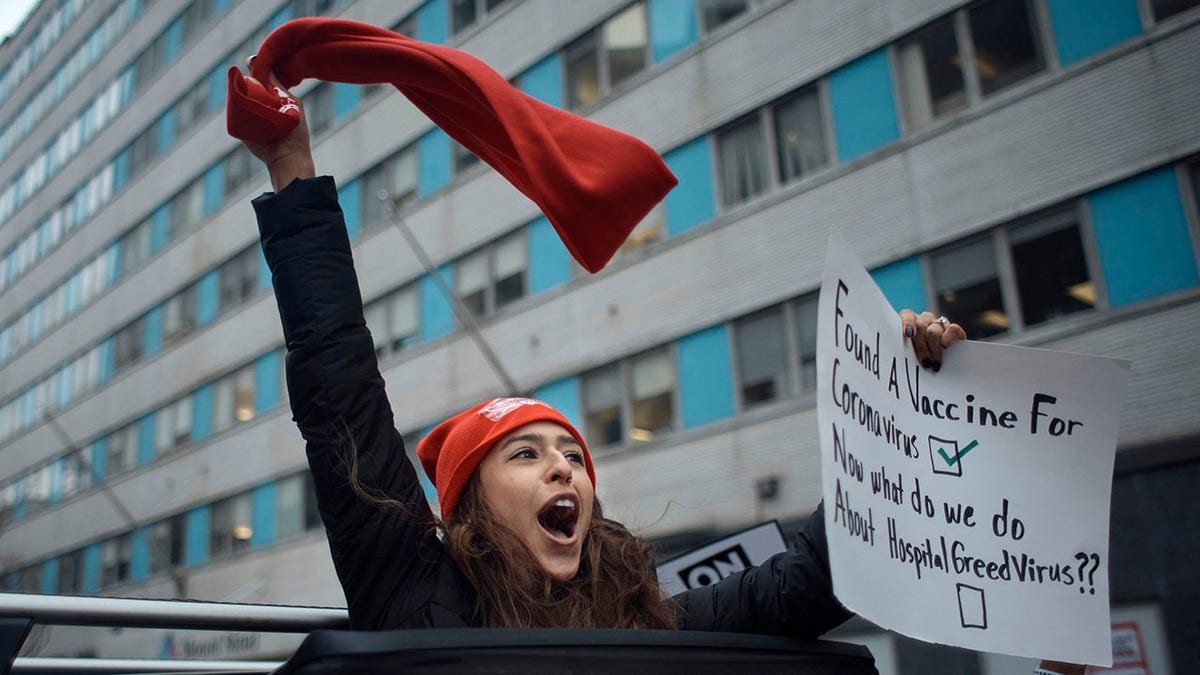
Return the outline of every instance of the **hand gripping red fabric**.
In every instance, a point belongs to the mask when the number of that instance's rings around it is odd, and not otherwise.
[[[576,260],[593,274],[603,268],[636,225],[678,182],[656,152],[638,139],[541,102],[517,90],[489,66],[462,51],[414,40],[375,26],[347,20],[324,18],[303,18],[286,23],[266,37],[253,62],[250,73],[260,82],[268,82],[271,70],[288,89],[306,78],[357,84],[391,83],[450,136],[481,158],[539,206]],[[230,136],[260,142],[285,136],[298,124],[299,114],[283,91],[271,91],[245,79],[235,66],[228,72],[227,125]]]

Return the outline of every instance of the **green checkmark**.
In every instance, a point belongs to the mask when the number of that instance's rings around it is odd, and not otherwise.
[[[938,453],[946,462],[949,466],[953,466],[957,463],[970,451],[978,445],[977,441],[974,440],[960,450],[952,457],[947,454],[944,448],[939,448]]]

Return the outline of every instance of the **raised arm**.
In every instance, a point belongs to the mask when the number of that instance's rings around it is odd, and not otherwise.
[[[307,453],[337,572],[347,598],[352,626],[363,630],[396,626],[424,604],[419,589],[430,586],[422,580],[438,571],[431,562],[440,558],[441,548],[430,528],[431,515],[412,463],[407,458],[388,403],[370,335],[367,330],[349,242],[333,179],[316,176],[305,120],[285,139],[246,146],[267,166],[275,191],[254,199],[264,253],[271,272],[287,347],[287,382],[293,417],[307,443]]]

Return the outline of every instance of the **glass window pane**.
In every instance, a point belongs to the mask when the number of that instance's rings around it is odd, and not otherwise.
[[[749,7],[749,0],[697,0],[702,27],[705,32],[710,32],[722,25],[745,13]]]
[[[1188,9],[1200,6],[1200,0],[1150,0],[1155,20],[1161,21],[1184,11]]]
[[[377,354],[381,356],[386,352],[386,347],[389,341],[389,334],[387,322],[387,304],[381,300],[368,305],[364,311],[365,321],[373,339]]]
[[[220,431],[233,425],[234,417],[234,383],[233,378],[227,376],[214,383],[213,423],[214,431]]]
[[[284,539],[304,530],[304,490],[303,475],[299,474],[279,481],[276,485],[275,535],[278,539]]]
[[[522,231],[498,242],[495,248],[495,299],[496,308],[501,307],[524,296],[526,291],[525,284],[525,271],[528,265],[528,256],[527,245]]]
[[[254,367],[244,367],[234,375],[234,417],[239,422],[245,422],[254,418],[255,414],[254,404],[255,390]]]
[[[620,253],[628,253],[645,247],[663,239],[665,235],[665,207],[663,202],[659,202],[647,214],[632,231],[620,248]]]
[[[569,107],[574,108],[586,104],[599,98],[600,92],[599,66],[596,45],[596,37],[594,32],[581,38],[566,50],[567,86]]]
[[[993,0],[971,9],[968,14],[972,39],[975,50],[976,68],[984,95],[995,92],[1042,70],[1043,66],[1036,33],[1030,14],[1027,0]]]
[[[968,335],[975,339],[991,336],[1009,329],[1009,319],[1003,305],[999,281],[997,275],[992,240],[989,236],[934,255],[931,259],[935,286],[938,294],[939,313],[949,316],[962,325]]]
[[[583,380],[584,403],[586,408],[586,431],[588,443],[596,446],[603,446],[621,442],[623,425],[621,417],[622,389],[619,365],[614,364],[584,375]]]
[[[723,203],[727,206],[738,204],[764,191],[767,185],[767,165],[766,146],[763,136],[760,118],[756,114],[718,133],[717,138],[717,150]]]
[[[410,286],[392,294],[389,299],[389,337],[391,341],[391,347],[394,351],[410,345],[417,340],[419,328],[419,310],[417,290],[416,286]]]
[[[417,153],[415,147],[411,146],[400,151],[389,160],[390,172],[388,187],[390,197],[398,209],[416,198],[418,181]]]
[[[960,54],[952,16],[934,25],[897,47],[900,87],[903,94],[906,116],[911,128],[916,129],[922,128],[937,118],[966,107],[967,102]]]
[[[819,96],[815,89],[807,89],[776,105],[774,110],[775,134],[779,157],[780,176],[783,181],[788,181],[825,166],[828,162],[828,158]]]
[[[475,315],[480,316],[486,311],[486,291],[489,279],[487,250],[481,250],[461,259],[455,267],[455,276],[457,291],[463,302]]]
[[[1029,236],[1023,236],[1019,228],[1011,233],[1013,263],[1021,305],[1021,310],[1025,325],[1032,326],[1053,318],[1095,307],[1097,292],[1088,272],[1078,225],[1072,219],[1049,232],[1044,231],[1037,222],[1021,228],[1032,231]]]
[[[787,395],[788,355],[782,308],[776,307],[736,321],[734,325],[737,349],[737,356],[740,380],[739,384],[743,403],[748,405],[773,400]]]
[[[361,223],[364,228],[369,228],[378,225],[384,214],[383,206],[379,199],[379,192],[386,189],[386,164],[380,164],[364,174],[362,181],[362,216]]]
[[[635,358],[631,364],[633,400],[633,423],[630,432],[631,439],[639,441],[652,440],[654,432],[671,427],[673,419],[673,405],[674,373],[667,349],[660,349]]]
[[[602,42],[608,58],[610,85],[615,86],[643,69],[646,64],[647,35],[644,4],[638,2],[604,24],[602,28]]]
[[[451,0],[451,9],[452,33],[456,33],[475,22],[476,18],[476,0]]]

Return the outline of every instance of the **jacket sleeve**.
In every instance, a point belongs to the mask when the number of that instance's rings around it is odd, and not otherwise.
[[[288,391],[294,419],[307,445],[307,454],[335,566],[347,600],[352,628],[381,629],[426,604],[420,592],[428,588],[442,550],[430,526],[432,516],[413,466],[406,455],[392,415],[365,320],[349,242],[333,179],[329,176],[295,181],[278,193],[267,193],[254,200],[264,254],[270,268],[287,348],[286,367]],[[350,487],[351,473],[368,492],[403,503],[404,512],[363,501]]]
[[[822,503],[808,520],[803,530],[794,534],[788,550],[776,555],[757,567],[735,573],[711,585],[689,590],[674,597],[679,604],[680,625],[683,629],[778,635],[814,639],[846,621],[851,615],[833,595]]]

